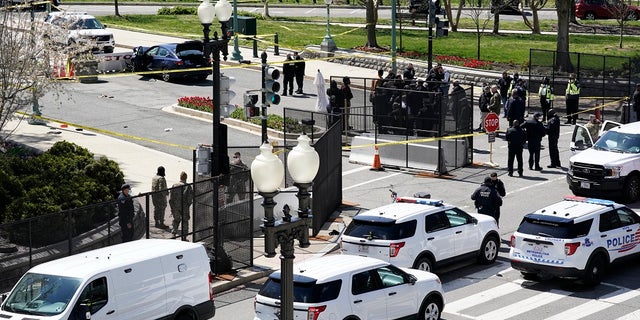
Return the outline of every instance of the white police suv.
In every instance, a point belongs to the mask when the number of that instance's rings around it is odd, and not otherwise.
[[[427,271],[431,271],[443,265],[469,258],[477,258],[479,262],[489,264],[496,260],[500,244],[497,224],[494,218],[487,215],[466,212],[456,207],[446,204],[441,200],[437,200],[409,197],[398,197],[394,203],[370,210],[356,215],[341,237],[342,254],[367,256],[387,261],[401,267],[408,267]]]
[[[612,201],[574,196],[566,196],[564,200],[526,215],[516,231],[511,237],[509,257],[513,268],[519,270],[525,279],[534,279],[539,275],[550,275],[564,278],[579,279],[589,285],[599,284],[609,264],[640,253],[640,217],[633,211],[627,207]]]
[[[439,320],[445,304],[445,300],[440,279],[434,274],[418,270],[399,268],[380,260],[366,257],[343,255],[329,255],[296,263],[293,268],[294,319],[317,320],[352,319],[404,319]],[[272,320],[285,319],[281,312],[281,274],[278,270],[270,276],[255,298],[255,320]]]

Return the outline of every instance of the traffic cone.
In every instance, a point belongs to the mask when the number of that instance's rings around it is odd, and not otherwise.
[[[382,167],[380,159],[378,146],[376,144],[375,149],[375,151],[373,163],[371,168],[370,169],[370,170],[375,171],[384,171],[384,168]]]

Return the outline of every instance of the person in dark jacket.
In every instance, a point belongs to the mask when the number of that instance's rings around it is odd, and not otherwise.
[[[520,126],[526,131],[527,142],[529,153],[529,169],[538,171],[543,170],[539,164],[541,145],[542,138],[546,135],[545,127],[540,120],[541,116],[541,113],[536,113],[533,118],[528,120]]]
[[[507,115],[508,123],[513,123],[514,120],[518,120],[520,124],[524,122],[525,106],[524,101],[520,98],[516,89],[513,89],[510,97],[505,107],[507,111]]]
[[[283,96],[287,96],[287,93],[292,96],[294,87],[295,69],[296,67],[291,54],[288,54],[285,61],[283,65]]]
[[[554,109],[550,109],[548,113],[548,121],[546,127],[545,127],[548,138],[548,145],[551,164],[546,167],[550,168],[561,168],[561,165],[559,156],[558,143],[560,132],[560,120]]]
[[[511,83],[514,79],[512,77],[508,75],[507,71],[502,72],[502,76],[497,82],[502,100],[501,102],[503,106],[506,106],[507,101],[510,96],[510,94],[509,90],[511,87]],[[507,110],[505,107],[504,114],[505,119],[507,116]]]
[[[118,198],[118,211],[119,223],[121,230],[122,242],[128,242],[133,240],[134,232],[134,206],[132,198],[130,194],[131,189],[129,184],[124,184],[121,188],[121,192]]]
[[[294,52],[294,54],[293,58],[295,61],[295,77],[297,85],[297,88],[296,93],[300,94],[304,94],[303,91],[303,87],[305,72],[305,64],[304,59],[297,53],[299,52]]]
[[[471,200],[474,200],[474,204],[478,212],[479,213],[491,216],[498,222],[499,220],[499,213],[498,209],[502,204],[502,200],[500,196],[494,186],[492,181],[490,177],[486,177],[483,184],[478,188],[474,192],[471,196]]]
[[[484,121],[485,117],[489,114],[490,110],[489,109],[489,102],[492,96],[489,86],[485,85],[484,87],[483,85],[483,92],[480,96],[479,99],[479,103],[478,105],[480,110],[480,114],[481,114],[479,127],[475,130],[478,131],[484,131]]]
[[[514,120],[511,127],[507,130],[505,135],[508,145],[508,175],[513,177],[513,167],[514,157],[517,161],[518,165],[517,171],[519,176],[523,177],[523,159],[522,161],[523,144],[526,139],[525,134],[518,120]]]

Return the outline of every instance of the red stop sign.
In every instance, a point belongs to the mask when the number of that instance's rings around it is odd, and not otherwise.
[[[499,127],[499,116],[495,113],[491,112],[485,117],[484,122],[484,127],[487,132],[495,132]]]

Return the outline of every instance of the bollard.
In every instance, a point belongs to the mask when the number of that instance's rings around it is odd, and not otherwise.
[[[258,50],[257,39],[254,35],[253,40],[253,56],[254,58],[258,58]]]
[[[279,33],[275,33],[274,38],[274,44],[275,42],[274,51],[274,55],[279,55],[278,34]]]

